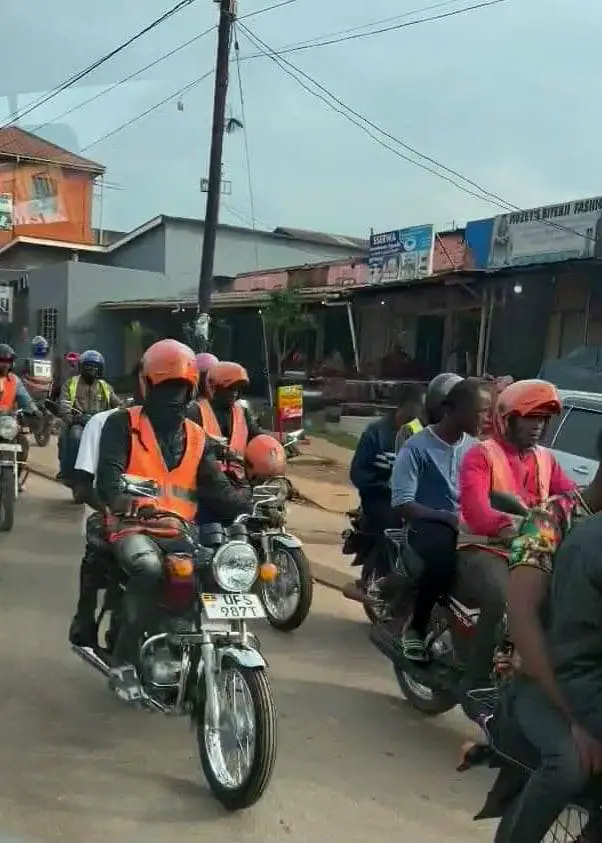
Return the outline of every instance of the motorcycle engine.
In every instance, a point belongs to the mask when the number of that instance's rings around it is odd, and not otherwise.
[[[454,653],[452,638],[449,629],[445,629],[442,634],[435,636],[429,644],[429,648],[433,658],[439,661],[444,661],[446,660],[453,661]]]
[[[176,685],[179,682],[181,670],[181,662],[175,658],[168,645],[164,643],[158,645],[145,657],[141,666],[143,675],[146,681],[154,685],[163,687]]]

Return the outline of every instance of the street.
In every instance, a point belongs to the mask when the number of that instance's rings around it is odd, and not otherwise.
[[[369,643],[362,611],[335,591],[317,586],[312,614],[304,627],[288,637],[260,626],[262,646],[269,661],[280,718],[279,755],[273,782],[260,804],[243,815],[227,815],[212,798],[200,773],[194,736],[185,721],[131,710],[110,695],[101,677],[78,660],[67,647],[66,634],[76,597],[78,564],[81,553],[80,508],[72,505],[64,488],[33,475],[18,506],[14,533],[0,536],[0,657],[2,665],[0,768],[0,810],[4,839],[89,843],[151,840],[184,843],[210,838],[218,843],[286,841],[366,843],[369,837],[382,843],[431,843],[492,840],[492,825],[473,823],[471,817],[481,805],[493,774],[480,768],[462,775],[455,772],[461,743],[472,730],[457,712],[428,722],[405,706],[388,665]]]

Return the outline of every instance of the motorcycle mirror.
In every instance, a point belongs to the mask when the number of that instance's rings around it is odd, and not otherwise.
[[[502,492],[492,492],[489,497],[492,508],[501,512],[512,515],[517,515],[522,517],[528,514],[528,508],[515,496],[511,494]]]

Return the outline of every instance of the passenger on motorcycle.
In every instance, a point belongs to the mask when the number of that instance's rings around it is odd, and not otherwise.
[[[57,477],[71,483],[73,470],[83,429],[87,420],[96,413],[121,406],[121,402],[108,382],[103,379],[104,367],[104,358],[97,350],[87,350],[79,357],[79,374],[70,377],[62,386],[59,404],[59,414],[66,424],[60,436],[59,449],[60,471]]]
[[[423,559],[424,567],[418,583],[418,591],[412,617],[403,635],[403,647],[406,658],[424,662],[428,657],[425,639],[432,611],[438,599],[449,592],[455,574],[459,514],[457,478],[460,463],[465,453],[473,444],[481,423],[489,410],[491,395],[477,379],[458,380],[456,375],[435,378],[427,390],[426,405],[438,420],[411,438],[397,455],[392,474],[392,505],[398,510],[399,516],[409,523],[408,540],[412,548]]]
[[[118,407],[95,414],[85,426],[81,439],[75,465],[73,485],[84,504],[83,531],[86,544],[80,567],[79,582],[79,594],[76,612],[69,629],[69,639],[72,644],[83,647],[96,647],[98,643],[98,634],[96,622],[97,596],[105,581],[108,560],[104,538],[105,527],[103,515],[104,507],[96,492],[96,479],[101,435],[107,418],[118,410]],[[141,361],[134,369],[135,378],[133,394],[133,406],[140,406],[143,400],[140,382]]]
[[[251,510],[247,491],[235,489],[217,465],[202,429],[186,418],[187,407],[197,387],[198,374],[193,350],[174,340],[163,340],[151,346],[142,357],[141,385],[144,396],[143,407],[134,407],[114,413],[106,420],[101,437],[96,483],[99,501],[113,513],[134,516],[137,523],[144,526],[145,502],[123,497],[121,476],[128,473],[158,482],[162,490],[155,505],[161,510],[172,512],[187,520],[194,520],[199,502],[205,504],[225,522]],[[162,556],[152,538],[142,532],[133,532],[118,539],[114,546],[116,558],[129,575],[124,601],[125,622],[115,645],[114,656],[118,663],[111,673],[111,685],[119,697],[135,700],[141,692],[136,665],[140,642],[152,613],[162,575]]]
[[[575,485],[567,478],[550,451],[538,445],[549,419],[561,412],[562,406],[558,392],[552,384],[538,380],[525,380],[512,383],[499,395],[496,413],[496,435],[477,444],[465,456],[460,472],[460,504],[463,521],[471,538],[459,553],[455,594],[467,605],[481,610],[463,684],[466,691],[489,686],[497,632],[505,610],[509,575],[508,562],[509,544],[521,523],[520,517],[503,514],[491,507],[490,492],[506,492],[518,498],[528,507],[536,506],[550,496],[572,491]]]
[[[584,789],[590,775],[602,770],[602,744],[577,721],[555,672],[546,641],[546,620],[549,616],[550,585],[557,549],[575,526],[595,513],[602,511],[602,468],[599,468],[591,484],[581,491],[575,490],[551,498],[529,513],[512,544],[507,607],[510,637],[520,657],[520,669],[508,691],[507,712],[539,753],[540,763],[519,796],[510,819],[505,821],[502,838],[503,843],[539,843],[562,810]],[[602,465],[602,430],[597,440],[597,454]],[[597,838],[589,827],[587,841],[602,841],[599,828]]]
[[[244,456],[247,445],[255,436],[265,433],[246,407],[241,406],[238,401],[241,389],[249,385],[248,374],[242,366],[234,362],[222,361],[216,363],[208,370],[206,378],[206,396],[191,403],[188,413],[188,418],[201,425],[208,436],[216,440],[225,439],[227,443],[223,466],[233,480],[245,483]]]
[[[350,465],[350,481],[357,488],[363,513],[368,520],[374,532],[379,533],[386,529],[400,526],[399,514],[391,508],[391,472],[395,457],[397,443],[396,439],[400,433],[413,435],[422,429],[422,416],[424,412],[424,389],[418,385],[408,385],[400,389],[396,408],[366,427],[360,438]]]

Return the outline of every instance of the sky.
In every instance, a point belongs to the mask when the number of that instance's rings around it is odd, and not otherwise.
[[[282,56],[395,139],[378,136],[399,153],[437,169],[397,144],[398,140],[473,181],[500,199],[476,197],[398,156],[305,89],[252,44],[242,28],[238,33],[243,109],[236,62],[231,63],[227,115],[244,121],[250,161],[248,171],[243,131],[225,136],[223,178],[231,183],[231,194],[223,197],[220,220],[251,227],[268,228],[290,226],[358,236],[431,222],[440,230],[504,212],[510,205],[525,208],[602,194],[602,174],[588,165],[597,159],[602,120],[596,92],[602,5],[598,0],[504,0],[498,4],[441,19]],[[199,182],[208,172],[218,5],[210,0],[197,0],[77,84],[21,116],[21,124],[107,166],[102,226],[126,231],[159,214],[203,217],[205,198]],[[176,0],[147,0],[143,3],[28,0],[3,0],[3,65],[17,70],[0,84],[0,120],[5,124],[12,113],[7,95],[16,92],[20,112],[175,5]],[[473,6],[480,0],[379,0],[357,5],[345,0],[295,0],[240,21],[274,50],[387,19],[375,30]],[[271,6],[279,0],[239,0],[239,17]],[[142,68],[211,27],[208,34],[141,74]],[[208,73],[207,78],[159,108],[154,106]],[[469,191],[481,192],[451,175]],[[148,115],[120,128],[149,109]]]

